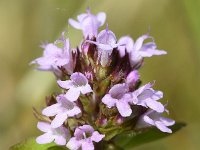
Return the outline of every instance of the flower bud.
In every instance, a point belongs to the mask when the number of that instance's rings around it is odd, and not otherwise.
[[[139,79],[140,77],[140,76],[137,70],[132,70],[134,71],[131,71],[128,75],[126,79],[126,83],[128,84],[129,88],[131,88],[135,87],[135,85]]]

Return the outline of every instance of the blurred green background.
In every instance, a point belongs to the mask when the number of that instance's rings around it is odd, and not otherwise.
[[[89,6],[93,12],[104,11],[107,13],[107,20],[110,29],[114,31],[118,38],[123,35],[130,34],[134,39],[150,30],[150,34],[155,37],[158,47],[168,51],[168,55],[149,59],[145,59],[145,65],[140,71],[141,77],[144,83],[151,81],[156,80],[156,89],[164,90],[165,96],[164,100],[169,102],[170,116],[178,121],[186,121],[187,127],[168,138],[136,148],[138,150],[147,150],[151,149],[158,150],[200,150],[200,77],[200,0],[97,0],[34,0],[0,0],[0,78],[0,150],[6,150],[10,146],[30,136],[39,135],[40,132],[36,129],[36,120],[33,115],[32,110],[33,106],[41,109],[44,105],[44,100],[45,96],[50,94],[57,87],[54,76],[50,73],[42,72],[38,72],[28,65],[30,61],[38,57],[42,54],[42,49],[38,47],[43,42],[47,41],[51,42],[57,38],[64,29],[67,29],[70,37],[74,46],[79,44],[81,37],[81,32],[73,29],[67,26],[67,21],[69,17],[74,17],[81,12],[85,11],[85,8]]]

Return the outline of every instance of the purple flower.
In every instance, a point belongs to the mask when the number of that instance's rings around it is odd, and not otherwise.
[[[39,70],[48,71],[52,71],[58,76],[60,76],[61,72],[59,68],[57,67],[62,67],[70,74],[72,74],[73,73],[74,65],[72,58],[72,53],[70,47],[69,39],[63,39],[63,48],[59,48],[55,43],[50,43],[44,46],[44,50],[43,55],[42,57],[38,58],[31,62],[31,64],[36,64],[39,66],[37,67]]]
[[[121,116],[126,117],[130,116],[132,112],[132,110],[129,103],[131,98],[131,97],[130,93],[126,93],[128,92],[128,88],[126,84],[117,84],[115,85],[110,89],[108,94],[107,94],[102,98],[102,102],[109,108],[111,108],[115,106],[116,106]]]
[[[39,129],[44,132],[45,132],[44,134],[38,137],[37,136],[36,142],[39,144],[43,144],[50,143],[54,141],[56,144],[61,145],[66,145],[66,140],[70,138],[70,135],[68,129],[66,129],[66,128],[62,126],[58,128],[52,128],[50,124],[46,122],[38,122],[37,127]]]
[[[96,42],[88,40],[87,41],[87,42],[92,43],[96,45],[97,45],[98,51],[98,56],[100,59],[100,61],[101,65],[105,67],[108,63],[109,59],[109,57],[111,54],[114,48],[115,48],[119,45],[115,43],[117,42],[117,40],[115,34],[110,30],[108,30],[108,26],[106,29],[101,31],[98,35],[96,39]]]
[[[155,126],[160,130],[163,132],[172,133],[172,130],[167,126],[171,126],[175,124],[175,121],[168,118],[167,118],[160,116],[161,114],[153,110],[150,110],[148,111],[142,116],[140,118],[137,125],[135,126],[138,128],[142,128],[150,126]]]
[[[143,35],[137,39],[135,43],[133,41],[129,36],[126,36],[119,39],[118,43],[121,45],[125,44],[123,45],[125,46],[120,46],[118,49],[120,53],[120,55],[122,58],[125,54],[125,48],[129,54],[129,58],[132,65],[133,66],[142,60],[143,57],[152,57],[154,55],[162,55],[167,54],[166,51],[160,50],[158,50],[156,45],[154,41],[143,44],[144,40],[149,39],[154,39],[151,36],[147,35]]]
[[[136,90],[137,91],[132,92],[132,98],[133,98],[132,100],[133,104],[138,105],[140,105],[144,107],[150,108],[160,113],[164,111],[165,110],[163,104],[157,101],[158,100],[162,98],[163,96],[163,92],[159,91],[156,91],[151,88],[154,85],[150,83],[149,83],[145,85]]]
[[[88,80],[87,79],[83,74],[79,72],[77,72],[73,73],[70,77],[70,80],[62,81],[60,80],[56,82],[60,85],[59,86],[65,89],[69,89],[65,95],[67,99],[71,100],[72,101],[76,101],[80,95],[80,93],[85,94],[92,92],[91,86],[88,84]]]
[[[81,111],[79,107],[73,102],[68,100],[64,95],[60,95],[56,97],[57,101],[57,103],[47,107],[44,110],[43,108],[42,114],[46,116],[55,116],[55,117],[51,123],[52,128],[56,128],[61,126],[67,119],[69,117],[73,117],[81,113]]]
[[[103,139],[105,135],[100,134],[98,131],[94,131],[93,127],[89,125],[85,125],[77,127],[74,133],[74,137],[72,137],[69,141],[66,146],[68,146],[66,147],[72,150],[78,150],[81,146],[82,150],[94,150],[94,147],[93,142],[99,142]]]
[[[69,19],[69,24],[75,28],[78,29],[82,30],[85,38],[88,36],[90,37],[88,38],[92,38],[94,36],[96,37],[98,32],[98,28],[103,25],[106,19],[106,14],[103,12],[98,13],[96,16],[90,13],[90,11],[88,8],[87,13],[84,13],[77,16],[77,20],[79,21],[72,20],[74,19]]]

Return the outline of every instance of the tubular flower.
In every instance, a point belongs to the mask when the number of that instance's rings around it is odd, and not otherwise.
[[[74,137],[71,138],[67,144],[67,146],[69,149],[76,150],[80,148],[81,146],[82,150],[94,150],[94,147],[93,142],[99,142],[103,139],[105,135],[100,134],[98,131],[94,131],[94,129],[89,125],[84,125],[76,128],[74,133]]]
[[[59,86],[65,89],[69,89],[65,95],[66,98],[72,101],[76,101],[80,95],[80,93],[85,94],[92,92],[92,90],[89,84],[88,85],[88,81],[87,79],[82,73],[76,72],[77,73],[73,73],[70,77],[70,80],[63,81],[59,80],[57,83],[59,84]]]
[[[130,116],[132,112],[129,102],[130,102],[131,96],[129,93],[127,93],[128,90],[126,85],[124,84],[118,84],[116,85],[115,85],[110,89],[108,94],[107,94],[102,98],[102,102],[107,105],[108,109],[109,108],[116,106],[118,110],[121,115],[121,116],[126,117]]]
[[[84,13],[77,16],[77,20],[79,21],[72,20],[74,19],[69,19],[69,24],[73,27],[75,28],[83,31],[83,34],[85,38],[89,36],[89,38],[95,37],[98,33],[98,28],[104,24],[106,18],[106,14],[103,12],[98,13],[96,16],[92,14],[91,13],[89,9],[87,9],[87,13]]]
[[[54,72],[57,76],[61,76],[62,71],[61,70],[62,67],[68,74],[73,74],[74,64],[72,56],[72,51],[70,48],[70,46],[69,39],[62,39],[64,40],[60,41],[63,45],[63,47],[62,48],[57,46],[57,41],[54,43],[50,43],[43,46],[44,48],[43,56],[32,61],[31,64],[36,64],[38,65],[37,69],[40,70],[46,71],[50,71]]]
[[[56,128],[52,128],[50,124],[45,122],[38,122],[37,126],[41,131],[45,132],[44,134],[36,138],[37,143],[42,144],[51,143],[53,140],[56,144],[61,145],[65,145],[67,140],[69,139],[69,132],[66,128],[61,126],[62,127]]]
[[[126,36],[122,37],[118,40],[114,32],[108,29],[108,26],[103,30],[98,33],[98,28],[104,24],[106,16],[103,12],[93,15],[88,9],[87,13],[82,14],[77,17],[78,21],[69,18],[69,23],[74,27],[83,31],[83,38],[75,49],[70,49],[69,39],[64,36],[53,43],[48,44],[44,46],[44,52],[42,57],[35,59],[32,63],[37,64],[39,70],[51,71],[56,75],[58,84],[60,88],[60,92],[55,93],[46,98],[46,107],[42,110],[42,114],[36,115],[40,121],[38,124],[38,128],[45,133],[35,140],[40,144],[54,142],[59,145],[64,145],[69,149],[74,150],[83,149],[81,150],[107,149],[117,136],[127,131],[134,132],[138,131],[143,132],[145,128],[151,130],[153,126],[163,132],[172,133],[170,126],[174,125],[175,121],[161,116],[163,113],[168,112],[160,101],[163,97],[163,92],[154,90],[152,82],[141,86],[141,82],[139,70],[143,63],[145,57],[150,57],[154,55],[162,55],[167,53],[157,49],[152,37],[148,35],[144,35],[140,37],[134,42],[130,36]],[[151,42],[144,43],[146,39],[151,39]],[[117,145],[113,144],[114,148],[117,149]]]
[[[139,128],[147,126],[156,126],[159,130],[163,132],[172,133],[172,130],[169,128],[167,127],[174,125],[175,123],[175,121],[171,119],[167,118],[161,116],[160,113],[157,112],[153,110],[150,110],[148,111],[142,116],[141,117],[139,120],[137,125]]]
[[[158,50],[156,45],[154,41],[150,42],[144,44],[144,40],[149,39],[154,39],[150,36],[148,35],[144,35],[140,37],[134,43],[131,37],[127,36],[123,37],[120,38],[118,42],[119,43],[124,46],[120,46],[118,50],[119,50],[120,56],[123,57],[125,53],[125,49],[129,54],[129,59],[132,66],[133,66],[139,63],[142,59],[142,58],[147,57],[152,57],[154,55],[162,55],[167,54],[167,52],[162,50]]]
[[[117,47],[119,45],[115,43],[118,41],[117,40],[115,34],[110,30],[108,30],[108,26],[106,29],[101,31],[97,36],[96,42],[92,41],[87,41],[96,45],[97,45],[98,51],[98,56],[100,60],[101,65],[104,67],[108,64],[109,58],[109,57],[112,53],[113,49]]]
[[[50,117],[51,116],[55,116],[55,117],[51,123],[51,125],[53,128],[57,128],[61,126],[65,121],[66,119],[67,121],[68,117],[73,117],[81,113],[81,111],[79,107],[77,106],[76,105],[73,101],[70,101],[63,96],[65,95],[60,95],[58,96],[57,97],[57,103],[47,107],[42,111],[42,114]]]
[[[165,108],[164,110],[164,104],[163,106],[160,102],[156,101],[160,99],[163,97],[163,93],[160,91],[156,91],[151,88],[152,86],[152,84],[150,83],[148,84],[147,84],[141,87],[133,92],[132,91],[132,95],[133,99],[132,100],[133,104],[151,108],[151,109],[156,111],[160,113],[164,112]]]

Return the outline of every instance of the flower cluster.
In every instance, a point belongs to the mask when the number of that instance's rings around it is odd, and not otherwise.
[[[172,131],[168,126],[174,125],[175,121],[161,116],[164,112],[169,112],[159,100],[163,97],[163,92],[152,89],[154,83],[149,83],[145,85],[141,86],[140,76],[137,70],[143,65],[144,57],[150,57],[154,55],[162,55],[167,53],[162,50],[158,50],[153,38],[147,34],[140,37],[135,41],[129,36],[123,36],[118,40],[113,32],[108,29],[108,24],[103,31],[98,32],[99,27],[105,23],[106,15],[103,11],[96,15],[92,14],[88,8],[87,13],[78,15],[77,20],[69,19],[69,24],[74,28],[82,30],[84,38],[79,47],[74,49],[70,47],[70,42],[63,31],[61,38],[52,43],[43,45],[44,51],[43,56],[31,62],[37,65],[37,69],[45,71],[50,71],[54,73],[57,78],[57,85],[63,89],[61,93],[54,94],[46,99],[47,107],[42,110],[40,121],[38,124],[38,128],[45,133],[35,140],[40,144],[49,143],[53,141],[59,145],[65,145],[70,149],[75,150],[79,149],[86,150],[91,150],[111,140],[121,133],[128,130],[138,130],[154,126],[163,132],[172,133]],[[148,38],[150,42],[145,42]]]

